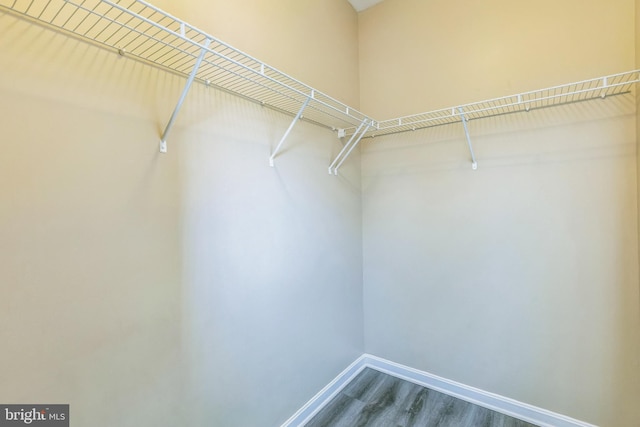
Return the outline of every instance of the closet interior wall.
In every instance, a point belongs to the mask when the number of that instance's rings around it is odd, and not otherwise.
[[[0,174],[0,369],[0,401],[7,403],[42,402],[70,403],[73,425],[102,426],[278,426],[363,352],[360,171],[358,156],[344,166],[340,177],[328,177],[326,168],[341,146],[333,131],[301,121],[293,130],[273,169],[269,167],[268,157],[292,118],[197,83],[192,88],[171,136],[173,144],[167,154],[158,153],[158,138],[184,85],[185,79],[0,12]],[[156,4],[192,23],[210,27],[206,17],[224,17],[225,38],[259,57],[272,59],[275,67],[297,63],[296,76],[354,103],[357,99],[357,16],[346,1],[321,0],[304,2],[273,1],[268,12],[256,2],[174,2]],[[315,48],[313,53],[299,48],[304,43]],[[289,62],[277,63],[282,50]],[[268,29],[261,13],[271,16]]]
[[[468,122],[479,167],[472,171],[462,126],[445,126],[371,139],[362,143],[364,265],[365,349],[369,353],[598,425],[633,426],[640,424],[639,315],[636,102],[633,93],[609,98]],[[492,0],[487,2],[388,0],[360,14],[361,110],[380,118],[488,98],[635,68],[634,0],[538,1],[529,3]]]
[[[193,87],[171,137],[176,142],[166,156],[157,152],[158,137],[183,87],[184,79],[0,12],[0,193],[0,341],[0,402],[69,402],[75,424],[96,426],[183,425],[279,425],[363,351],[598,425],[633,426],[640,424],[638,213],[638,107],[634,94],[469,122],[480,167],[472,172],[461,126],[452,125],[365,140],[337,176],[327,177],[326,168],[342,146],[331,131],[301,121],[295,128],[272,170],[267,159],[292,118],[199,84]],[[507,2],[388,0],[358,15],[342,0],[244,2],[157,0],[154,4],[276,67],[374,117],[389,118],[638,68],[638,0]]]
[[[638,195],[637,199],[638,207],[638,226],[639,258],[640,256],[640,96],[636,96],[636,149],[637,159],[636,163],[637,173],[637,179]],[[640,66],[640,0],[635,0],[635,54],[636,68]],[[640,332],[639,330],[637,339],[640,343]],[[637,321],[640,323],[640,314]],[[639,259],[639,265],[640,263],[640,257]],[[640,280],[639,282],[639,288],[640,286]]]

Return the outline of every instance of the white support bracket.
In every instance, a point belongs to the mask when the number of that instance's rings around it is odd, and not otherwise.
[[[467,125],[467,119],[464,114],[463,109],[462,107],[458,107],[459,114],[464,128],[465,134],[472,161],[472,168],[473,170],[477,170],[478,166],[473,149]]]
[[[602,78],[602,87],[603,89],[601,95],[600,95],[603,100],[606,96],[606,90],[608,86],[608,79],[606,76]]]
[[[343,148],[339,153],[331,164],[328,169],[329,174],[337,175],[338,170],[353,150],[358,144],[362,138],[372,125],[373,121],[365,118],[348,141]]]
[[[167,147],[166,143],[167,137],[182,106],[189,90],[194,80],[198,70],[202,62],[212,40],[207,39],[204,44],[184,87],[183,91],[164,131],[161,137],[160,152],[165,153],[167,152]]]
[[[309,103],[312,97],[308,97],[304,102],[297,114],[289,126],[287,130],[277,145],[274,151],[271,155],[269,159],[270,166],[274,168],[274,160],[281,147],[288,136],[297,122],[302,116],[303,112]]]
[[[339,153],[331,164],[328,169],[328,172],[330,175],[333,174],[333,169],[336,164],[347,149],[360,132],[363,126],[365,125],[366,119],[360,123],[360,124],[343,148]]]

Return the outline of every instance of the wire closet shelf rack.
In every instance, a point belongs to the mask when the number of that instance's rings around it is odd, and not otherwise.
[[[359,139],[417,130],[442,125],[457,123],[462,123],[471,159],[472,169],[477,169],[478,165],[474,151],[467,122],[471,120],[529,111],[533,109],[537,109],[607,97],[631,92],[635,84],[640,82],[640,69],[627,72],[526,92],[417,114],[375,122],[368,130],[360,134]],[[346,135],[357,135],[359,127],[352,127],[345,130]]]
[[[274,159],[296,122],[301,119],[329,128],[348,140],[329,168],[329,173],[337,175],[338,169],[363,138],[379,136],[455,123],[462,123],[471,155],[473,169],[478,168],[466,122],[472,120],[628,93],[640,79],[640,70],[636,70],[488,100],[380,121],[375,120],[359,111],[317,90],[142,0],[0,0],[0,11],[6,11],[62,32],[111,49],[121,55],[128,56],[174,73],[187,77],[186,85],[161,137],[160,150],[166,152],[166,140],[193,81],[213,86],[295,117],[269,158],[270,164],[274,167]]]
[[[129,56],[190,78],[188,85],[193,81],[218,87],[247,99],[334,130],[357,126],[368,118],[362,113],[243,52],[142,0],[0,0],[0,10],[6,10],[63,32],[109,48],[122,55]]]
[[[572,103],[627,93],[631,91],[634,85],[640,81],[640,69],[627,72],[605,76],[517,94],[461,105],[376,122],[364,137],[371,137],[421,129],[436,126],[520,112],[525,112],[536,109]],[[355,133],[356,127],[347,128],[347,134]]]

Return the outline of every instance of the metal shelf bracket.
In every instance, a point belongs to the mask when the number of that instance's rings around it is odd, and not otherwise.
[[[206,53],[211,42],[211,39],[207,39],[204,44],[184,87],[184,88],[176,106],[164,131],[161,138],[160,147],[160,152],[165,153],[167,152],[167,147],[166,143],[167,137],[182,106],[189,90],[193,82]]]
[[[353,150],[358,144],[362,138],[372,125],[374,121],[365,118],[360,124],[354,133],[339,153],[331,164],[328,169],[328,174],[338,175],[338,170]]]
[[[458,107],[459,114],[464,128],[465,134],[472,161],[472,169],[477,171],[478,166],[473,149],[468,129],[467,124],[468,119],[465,117],[464,112],[462,107]]]
[[[366,115],[280,71],[152,5],[146,0],[62,0],[33,1],[0,0],[0,11],[22,16],[55,30],[107,48],[127,57],[185,77],[187,82],[173,113],[160,138],[160,152],[167,152],[167,139],[188,92],[196,78],[208,87],[215,87],[284,113],[301,118],[304,109],[306,121],[337,131],[340,138],[350,137],[349,141],[329,168],[330,175],[335,173],[364,136],[375,137],[462,122],[475,170],[477,166],[466,122],[473,120],[631,93],[640,81],[640,69],[545,88],[376,122]],[[289,133],[289,129],[270,158],[271,164]],[[311,108],[305,108],[311,97]]]
[[[283,136],[277,145],[275,149],[271,155],[269,159],[270,166],[274,168],[274,160],[281,147],[288,136],[299,119],[301,118],[304,111],[311,99],[309,96],[304,102],[301,107],[297,114],[291,123]]]

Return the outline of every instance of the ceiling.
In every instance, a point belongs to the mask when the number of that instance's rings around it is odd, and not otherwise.
[[[374,5],[383,1],[384,0],[348,0],[357,12],[360,12]]]

